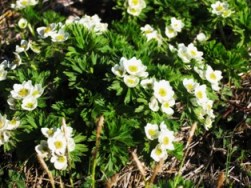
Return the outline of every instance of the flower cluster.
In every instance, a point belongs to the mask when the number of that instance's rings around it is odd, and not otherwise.
[[[170,39],[175,37],[176,35],[177,37],[178,32],[181,32],[183,27],[184,27],[184,22],[183,24],[182,20],[177,19],[174,17],[171,18],[171,23],[170,25],[165,27],[165,32],[166,36]]]
[[[201,62],[203,58],[202,55],[203,57],[203,52],[199,51],[198,50],[196,46],[195,47],[193,43],[191,43],[187,46],[186,47],[183,43],[179,43],[181,44],[178,44],[178,50],[177,48],[178,55],[184,63],[189,63],[192,59],[196,61],[197,62]]]
[[[13,90],[11,91],[11,95],[7,101],[10,106],[11,109],[15,109],[17,101],[22,101],[21,104],[21,108],[24,110],[30,111],[34,110],[37,106],[37,99],[43,94],[44,90],[44,89],[41,84],[35,84],[33,87],[31,80],[27,81],[25,81],[21,84],[14,84],[13,86]]]
[[[148,72],[146,72],[147,67],[143,65],[141,60],[140,59],[136,59],[136,57],[134,57],[130,59],[129,60],[124,57],[123,56],[120,60],[119,64],[116,64],[116,65],[112,67],[112,72],[117,76],[121,77],[126,85],[131,88],[135,87],[139,84],[140,80],[140,78],[145,78],[148,76]]]
[[[187,91],[188,92],[194,95],[196,97],[191,101],[193,102],[195,106],[199,106],[200,107],[198,111],[195,111],[195,112],[200,120],[202,121],[206,130],[207,130],[210,128],[211,128],[213,120],[215,117],[212,107],[213,107],[213,101],[208,98],[206,91],[206,85],[200,85],[195,81],[193,79],[189,79],[185,78],[183,81],[183,84]]]
[[[11,131],[12,131],[19,127],[20,126],[20,122],[17,118],[13,117],[12,120],[8,120],[5,115],[3,117],[2,114],[0,114],[0,146],[3,145],[3,144],[8,142],[11,135]]]
[[[159,46],[162,44],[162,37],[160,33],[158,33],[158,31],[153,28],[148,24],[144,25],[146,26],[140,28],[143,34],[147,39],[147,41],[153,40],[152,39],[157,41]]]
[[[161,106],[161,111],[166,114],[170,116],[173,115],[174,111],[172,108],[175,104],[174,93],[173,89],[170,84],[169,81],[163,80],[159,80],[161,81],[153,81],[153,95],[150,100],[149,104],[149,108],[153,111],[155,112],[159,110],[159,102]]]
[[[219,1],[215,2],[215,3],[211,5],[212,11],[212,13],[218,15],[218,16],[222,16],[224,18],[228,17],[234,12],[230,10],[229,7],[228,3],[226,2],[222,2]]]
[[[143,8],[144,9],[146,6],[146,4],[144,0],[128,0],[128,4],[127,11],[128,13],[134,16],[139,16]]]
[[[68,153],[73,151],[75,148],[75,142],[73,138],[72,139],[73,133],[73,129],[65,124],[64,122],[61,127],[62,128],[42,128],[41,131],[43,135],[48,139],[46,140],[42,140],[39,145],[38,145],[34,148],[39,156],[48,160],[50,159],[50,162],[54,164],[55,169],[60,170],[64,170],[67,168],[68,164]]]
[[[101,34],[106,31],[107,31],[108,27],[108,25],[107,23],[103,23],[102,24],[101,19],[98,15],[94,14],[96,15],[90,16],[86,15],[81,18],[77,17],[71,17],[66,20],[66,24],[68,24],[75,23],[80,24],[87,28],[88,30],[92,30],[93,31],[97,34]]]
[[[40,49],[38,48],[36,43],[32,41],[22,40],[21,39],[20,45],[16,45],[16,48],[15,53],[18,53],[14,55],[16,56],[20,53],[24,52],[26,53],[30,48],[33,52],[38,53],[40,53]],[[21,62],[17,64],[16,62],[16,64],[17,66],[21,64]],[[16,59],[21,59],[20,57]]]
[[[52,23],[47,26],[43,26],[36,29],[40,37],[44,39],[48,37],[51,37],[51,40],[54,42],[63,42],[67,40],[69,36],[69,34],[68,33],[64,31],[64,25],[63,27],[62,23]]]
[[[18,9],[23,9],[29,6],[36,6],[34,5],[38,4],[39,1],[37,0],[17,0],[15,4],[11,4],[11,8]]]
[[[158,143],[159,142],[156,146],[152,151],[151,153],[151,157],[157,162],[161,160],[161,159],[165,160],[167,157],[167,150],[174,150],[173,140],[175,139],[173,131],[171,131],[169,130],[164,122],[161,122],[160,126],[160,130],[159,131],[159,126],[156,124],[147,123],[147,124],[145,127],[145,131],[146,137],[150,140],[158,139]]]

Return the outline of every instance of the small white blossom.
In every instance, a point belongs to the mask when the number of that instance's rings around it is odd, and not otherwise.
[[[175,37],[175,35],[176,37],[178,33],[176,32],[178,31],[174,31],[176,30],[171,27],[171,26],[167,26],[166,28],[165,26],[165,35],[170,39]]]
[[[175,101],[172,97],[171,99],[164,101],[161,106],[161,111],[167,114],[167,115],[171,115],[169,116],[173,115],[174,111],[171,107],[173,107],[175,105]]]
[[[20,125],[20,121],[16,118],[12,118],[12,120],[8,120],[7,123],[6,131],[7,130],[13,130],[19,127]]]
[[[152,89],[153,87],[153,85],[156,80],[155,78],[150,78],[146,79],[143,79],[140,83],[141,86],[145,89]]]
[[[130,88],[131,88],[135,87],[139,84],[140,80],[137,76],[129,75],[125,75],[123,79],[125,84]]]
[[[206,92],[206,85],[200,85],[196,87],[194,92],[195,96],[199,103],[203,103],[207,101],[208,101],[208,100]]]
[[[63,42],[67,40],[69,36],[69,34],[63,30],[62,29],[60,30],[56,33],[52,33],[51,36],[51,40],[54,42]]]
[[[158,138],[159,133],[159,129],[157,124],[153,124],[147,123],[147,124],[144,129],[145,129],[145,133],[147,138],[150,140],[154,140],[154,139]]]
[[[207,40],[207,38],[205,34],[204,33],[200,33],[198,34],[197,34],[196,38],[199,42],[203,42]]]
[[[205,76],[208,81],[212,84],[218,84],[218,83],[222,78],[222,72],[218,70],[214,71],[211,66],[207,65],[207,68],[205,72]]]
[[[0,132],[6,130],[7,126],[7,121],[6,116],[2,116],[0,113]]]
[[[27,96],[29,97],[25,97],[22,101],[22,102],[21,106],[23,110],[31,111],[35,109],[37,106],[37,99],[31,96]]]
[[[7,76],[7,72],[8,73],[5,69],[3,64],[0,64],[0,81],[5,80]]]
[[[180,32],[181,32],[182,28],[184,27],[184,23],[180,20],[175,18],[176,17],[172,17],[171,20],[171,27],[175,30],[173,31]]]
[[[167,153],[166,149],[163,148],[161,144],[159,144],[152,150],[151,155],[151,157],[155,160],[153,161],[159,162],[162,158],[164,161],[167,157]]]
[[[18,25],[20,29],[25,29],[27,27],[28,23],[28,22],[25,18],[21,18],[18,22]]]
[[[204,57],[201,56],[203,56],[203,52],[198,51],[196,47],[195,47],[193,43],[190,43],[187,47],[187,53],[190,58],[191,59],[200,60]]]
[[[128,13],[134,16],[139,16],[141,12],[146,6],[146,4],[144,0],[128,0],[128,4],[127,11]]]
[[[31,80],[27,81],[25,81],[21,84],[14,84],[13,87],[13,91],[12,89],[11,94],[12,98],[17,99],[23,99],[30,95],[31,91],[33,90],[33,86]]]
[[[20,46],[18,45],[16,45],[16,52],[19,53],[27,51],[30,47],[30,43],[29,42],[25,40],[21,40]]]
[[[65,170],[67,167],[67,160],[66,156],[62,155],[53,155],[51,158],[50,162],[54,164],[55,169],[60,170]]]
[[[161,145],[161,146],[163,149],[174,150],[174,147],[173,142],[175,138],[174,135],[173,131],[170,131],[170,130],[166,128],[166,129],[161,131],[158,137],[158,140]]]
[[[154,91],[154,95],[158,100],[161,103],[165,101],[167,101],[173,97],[174,96],[174,92],[168,81],[164,80],[162,80],[154,82],[154,86],[153,87]]]
[[[195,88],[198,86],[198,83],[193,80],[194,79],[189,79],[185,78],[184,80],[183,78],[183,84],[186,89],[189,93],[193,93]]]
[[[41,140],[39,146],[38,144],[35,148],[35,152],[36,150],[37,154],[43,158],[48,158],[50,155],[50,151],[48,147],[47,141],[45,140]]]
[[[136,57],[134,57],[126,61],[123,61],[123,64],[125,69],[128,74],[139,77],[145,78],[149,75],[148,74],[146,71],[147,67],[143,65],[141,60],[140,59],[136,59]]]
[[[57,24],[53,23],[50,24],[50,25],[37,28],[37,30],[36,28],[37,32],[41,38],[46,38],[53,35],[55,32],[56,34],[56,30]]]
[[[149,108],[153,111],[155,112],[159,110],[159,106],[158,101],[154,96],[152,97],[151,98],[149,104]]]
[[[66,150],[67,145],[66,140],[63,134],[62,133],[60,134],[54,135],[53,137],[49,137],[47,141],[48,145],[48,147],[52,152],[57,154],[60,155],[64,155],[64,154]]]

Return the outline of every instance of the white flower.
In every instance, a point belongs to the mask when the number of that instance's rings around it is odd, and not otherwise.
[[[65,170],[67,167],[67,160],[66,156],[62,155],[53,155],[51,158],[50,162],[54,163],[54,165],[55,169],[60,170]]]
[[[11,68],[12,70],[21,65],[22,64],[22,60],[19,54],[15,52],[12,53],[15,55],[15,59],[13,60],[10,66],[10,70]]]
[[[184,63],[189,63],[191,59],[191,58],[188,53],[187,51],[187,47],[182,43],[180,44],[178,44],[178,55],[182,60]]]
[[[165,35],[170,39],[175,37],[176,35],[177,37],[177,31],[174,30],[171,26],[167,26],[166,28],[165,26]]]
[[[74,21],[74,23],[78,23],[82,25],[88,29],[88,30],[92,30],[93,31],[97,34],[101,34],[106,31],[107,31],[108,27],[108,24],[106,23],[101,23],[101,20],[98,15],[94,14],[96,15],[90,16],[86,15],[82,17],[83,18],[79,19],[79,21],[77,17]]]
[[[30,46],[29,42],[25,40],[21,40],[20,46],[18,45],[16,45],[16,50],[14,50],[18,53],[24,52],[28,50],[30,47]]]
[[[198,51],[196,47],[195,47],[193,43],[190,43],[187,47],[187,53],[191,60],[192,59],[201,60],[203,55],[203,52]]]
[[[170,130],[166,128],[166,129],[161,131],[158,137],[158,140],[161,145],[161,146],[163,149],[174,150],[174,147],[173,142],[175,138],[173,134],[174,134],[172,130],[171,132]]]
[[[9,141],[10,136],[11,136],[9,132],[7,131],[2,131],[4,132],[0,131],[0,146]]]
[[[17,0],[16,3],[17,4],[11,4],[11,7],[17,9],[23,9],[29,6],[33,6],[37,4],[38,4],[38,0]]]
[[[25,18],[21,18],[18,22],[18,24],[19,28],[24,29],[27,27],[28,23],[28,22]]]
[[[158,138],[159,133],[159,129],[157,124],[153,124],[147,123],[147,124],[144,129],[145,129],[145,133],[147,138],[150,140],[154,140],[154,139]]]
[[[212,122],[213,124],[211,117],[207,116],[204,122],[204,126],[206,130],[210,129],[212,126]]]
[[[147,23],[145,26],[140,28],[142,32],[147,39],[147,41],[149,41],[153,39],[157,41],[159,46],[160,45],[162,44],[162,39],[163,41],[161,34],[160,34],[149,25]]]
[[[61,133],[59,134],[52,136],[54,137],[49,137],[47,141],[49,149],[54,153],[59,154],[57,155],[61,155],[65,154],[67,144],[66,141],[65,136]]]
[[[153,85],[156,80],[155,78],[150,78],[146,79],[143,79],[140,83],[141,86],[145,89],[149,89],[153,88]]]
[[[171,115],[169,116],[173,115],[174,111],[171,107],[174,106],[175,102],[175,101],[172,97],[171,99],[164,101],[161,106],[161,111],[167,114],[167,115]]]
[[[193,80],[194,79],[189,79],[185,78],[184,80],[183,78],[183,84],[186,89],[189,93],[193,93],[195,88],[198,86],[198,83]]]
[[[136,87],[139,83],[140,79],[138,77],[131,75],[125,75],[123,79],[125,84],[130,88]]]
[[[200,85],[196,87],[194,92],[195,96],[199,103],[203,103],[207,101],[208,99],[206,93],[206,85]]]
[[[38,98],[43,94],[44,90],[44,89],[41,84],[34,84],[36,85],[32,88],[31,95],[32,97],[37,98]]]
[[[153,96],[154,97],[151,97],[149,104],[149,108],[153,111],[155,112],[159,110],[158,100]]]
[[[33,89],[32,83],[30,79],[29,81],[25,81],[21,84],[14,84],[13,87],[13,91],[12,89],[11,94],[12,98],[17,99],[23,99],[28,96],[30,95],[30,94]]]
[[[204,65],[200,64],[202,65],[194,66],[194,70],[202,79],[206,79],[205,76],[205,72],[204,68],[205,70]]]
[[[35,42],[34,41],[30,41],[30,48],[33,52],[38,54],[39,53],[41,52],[39,45]]]
[[[207,40],[207,38],[205,34],[204,33],[200,33],[198,34],[197,34],[196,38],[199,42],[203,42]]]
[[[35,152],[36,150],[37,154],[43,158],[48,158],[50,154],[50,149],[49,151],[48,145],[46,140],[42,140],[41,139],[40,144],[35,147]]]
[[[15,110],[16,108],[15,109],[16,103],[16,101],[13,97],[9,96],[8,95],[8,99],[7,102],[10,108],[10,109]]]
[[[7,126],[7,121],[6,116],[2,116],[0,113],[0,132],[6,130]]]
[[[141,60],[140,59],[136,59],[136,57],[134,57],[126,61],[123,61],[123,64],[125,69],[128,74],[139,77],[145,78],[149,75],[148,74],[146,71],[147,67],[143,65]]]
[[[124,76],[126,72],[125,68],[124,67],[124,62],[128,60],[127,59],[123,57],[120,59],[120,60],[119,64],[116,64],[116,65],[111,68],[113,69],[111,69],[113,73],[117,76],[121,77],[125,77]]]
[[[128,5],[127,12],[132,15],[134,16],[138,16],[141,12],[143,8],[144,9],[146,6],[146,4],[144,0],[128,0]]]
[[[208,65],[206,70],[205,72],[205,76],[208,81],[212,84],[218,84],[218,83],[222,78],[222,72],[218,70],[214,71],[211,66]]]
[[[174,92],[168,81],[164,80],[159,80],[161,81],[156,82],[158,81],[154,82],[153,90],[154,88],[154,95],[158,100],[161,103],[165,101],[167,101],[173,97],[174,96]]]
[[[167,157],[167,153],[166,149],[165,149],[160,145],[162,144],[158,144],[152,151],[151,153],[151,157],[157,162],[159,162],[162,158],[164,161]]]
[[[12,118],[12,120],[8,120],[7,122],[7,126],[6,129],[9,130],[13,130],[20,126],[20,121],[16,118]]]
[[[63,42],[67,40],[69,36],[69,34],[63,30],[62,29],[60,30],[56,33],[52,33],[51,36],[51,40],[54,42]]]
[[[184,25],[182,21],[177,19],[174,17],[172,17],[171,20],[171,27],[175,30],[173,31],[180,32],[181,32],[181,31],[184,26]]]
[[[60,134],[60,129],[56,128],[52,127],[54,128],[41,128],[41,131],[43,135],[47,138],[49,138],[57,135]]]
[[[47,26],[40,27],[36,29],[37,31],[37,32],[41,38],[46,38],[53,35],[53,34],[57,32],[55,31],[57,26],[57,24],[53,23]]]
[[[217,2],[211,5],[212,11],[212,13],[218,15],[222,15],[224,11],[228,9],[228,4],[226,2],[222,2],[218,1]]]
[[[214,91],[219,91],[220,89],[220,88],[218,83],[214,83],[216,84],[212,84],[211,86]]]
[[[22,104],[21,106],[23,110],[31,111],[35,109],[37,106],[37,99],[31,96],[29,96],[27,97],[22,100]]]
[[[2,63],[0,66],[0,81],[5,80],[7,76],[7,72],[4,68],[4,66]]]
[[[232,12],[233,13],[235,12],[230,10],[231,9],[228,9],[224,10],[221,16],[224,18],[228,18],[227,17],[231,16]]]
[[[73,138],[68,138],[67,141],[67,148],[68,152],[70,152],[74,150],[75,148],[75,142]]]

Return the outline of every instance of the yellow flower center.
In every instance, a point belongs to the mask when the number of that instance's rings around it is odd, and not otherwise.
[[[164,145],[168,145],[170,141],[168,137],[164,137],[163,139],[163,143]]]
[[[168,102],[165,102],[164,105],[165,108],[169,108],[170,106]]]
[[[137,5],[139,4],[139,0],[132,0],[132,4]]]
[[[61,141],[55,141],[54,144],[55,148],[58,149],[62,148],[63,144]]]
[[[134,65],[131,65],[127,68],[132,72],[137,72],[138,71],[138,67]]]
[[[24,6],[27,6],[28,4],[28,0],[24,0],[20,3]]]
[[[58,162],[63,163],[67,160],[66,159],[64,156],[58,156],[58,160],[57,158]]]
[[[4,127],[4,123],[1,119],[0,124],[0,129]]]
[[[59,41],[63,41],[65,39],[63,34],[59,34],[56,36],[56,40]]]
[[[167,95],[167,91],[163,88],[160,88],[159,90],[159,94],[161,97],[165,97]]]
[[[215,73],[211,73],[210,76],[210,77],[212,80],[216,80],[217,77],[216,77]]]
[[[162,150],[159,148],[158,148],[155,150],[155,154],[158,155],[158,156],[162,154]]]
[[[189,91],[193,90],[193,84],[189,84],[188,83],[187,88]]]
[[[36,90],[32,92],[32,96],[35,96],[39,95],[39,92],[40,91]]]
[[[47,33],[51,31],[51,28],[50,27],[46,27],[44,31],[44,33]]]
[[[224,9],[222,5],[220,5],[216,7],[216,10],[219,12],[223,11],[223,9]]]
[[[197,93],[197,97],[200,99],[204,98],[203,97],[203,92],[202,91],[198,91]]]
[[[198,53],[194,50],[191,50],[191,54],[192,56],[196,56],[197,54]]]
[[[152,129],[151,128],[148,132],[150,136],[155,136],[156,134],[156,130]]]
[[[34,107],[34,104],[30,102],[31,103],[28,103],[25,105],[26,107],[31,109],[32,108]]]
[[[25,88],[21,88],[23,89],[20,89],[18,93],[20,95],[18,96],[25,97],[28,95],[29,91],[29,90]]]
[[[133,79],[127,79],[128,84],[135,84],[135,80]]]

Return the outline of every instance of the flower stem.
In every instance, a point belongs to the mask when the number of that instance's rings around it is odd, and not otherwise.
[[[91,177],[92,184],[92,188],[93,188],[97,187],[95,186],[96,182],[95,177],[95,173],[97,162],[97,158],[100,145],[101,135],[102,128],[104,123],[104,117],[105,116],[101,115],[98,120],[97,124],[96,137],[96,142],[95,147],[92,152],[93,158],[92,170]]]

